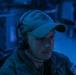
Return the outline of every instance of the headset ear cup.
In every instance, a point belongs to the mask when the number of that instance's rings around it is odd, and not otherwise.
[[[23,50],[28,48],[29,46],[28,42],[27,41],[26,36],[24,37],[21,32],[21,25],[23,24],[18,24],[18,26],[16,30],[18,31],[16,31],[17,39],[18,39],[17,42],[19,48],[23,49]]]
[[[26,39],[25,38],[24,42],[25,47],[24,45],[25,49],[28,49],[29,47],[29,45]]]
[[[28,49],[29,47],[29,45],[26,39],[22,38],[19,38],[17,42],[19,47],[24,50],[24,49]]]

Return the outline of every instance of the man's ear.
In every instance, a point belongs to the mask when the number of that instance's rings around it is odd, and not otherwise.
[[[28,34],[26,38],[28,45],[29,43],[29,35]]]

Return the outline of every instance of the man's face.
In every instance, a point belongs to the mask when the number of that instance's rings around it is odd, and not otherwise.
[[[46,37],[42,38],[37,38],[31,35],[28,35],[28,39],[29,47],[30,45],[29,51],[36,59],[45,60],[49,59],[51,56],[53,50],[54,44],[54,39],[55,31],[53,29]]]

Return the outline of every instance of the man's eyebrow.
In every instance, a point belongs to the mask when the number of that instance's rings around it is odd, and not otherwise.
[[[49,36],[55,35],[55,31],[50,35]]]
[[[50,35],[48,36],[50,37],[55,35],[55,31]],[[49,38],[47,36],[45,37],[39,39],[42,39]]]
[[[50,35],[55,35],[56,32],[55,31]]]
[[[55,31],[49,36],[50,37],[55,35]],[[46,37],[40,38],[35,38],[38,39],[44,39],[48,37],[46,35]]]

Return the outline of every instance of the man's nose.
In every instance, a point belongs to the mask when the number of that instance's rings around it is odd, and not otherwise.
[[[50,48],[50,44],[48,42],[46,45],[45,43],[45,48]]]

